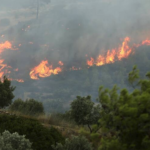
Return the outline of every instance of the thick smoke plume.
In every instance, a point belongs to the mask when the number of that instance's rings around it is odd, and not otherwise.
[[[108,50],[114,49],[120,46],[125,38],[129,36],[131,46],[150,38],[150,8],[150,4],[149,0],[125,0],[127,1],[119,0],[79,0],[75,1],[65,0],[51,0],[51,2],[47,1],[39,0],[39,6],[38,19],[37,16],[37,0],[0,0],[1,3],[0,8],[0,43],[7,41],[11,42],[14,48],[19,49],[15,51],[6,50],[1,55],[7,65],[12,67],[11,73],[9,76],[13,78],[15,77],[26,80],[29,79],[29,74],[32,69],[37,66],[43,61],[48,61],[49,66],[53,64],[53,70],[58,67],[62,67],[57,62],[62,61],[64,65],[64,70],[74,69],[74,70],[87,67],[87,63],[86,62],[92,58],[96,59],[101,54],[105,55]],[[14,69],[19,69],[15,71]]]

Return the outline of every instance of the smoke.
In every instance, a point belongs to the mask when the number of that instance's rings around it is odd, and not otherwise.
[[[86,59],[92,57],[96,58],[96,56],[110,49],[118,47],[126,36],[131,37],[131,43],[137,43],[150,37],[150,8],[149,0],[125,0],[127,1],[119,0],[79,0],[75,1],[65,0],[51,0],[51,3],[45,3],[40,0],[39,15],[37,20],[36,16],[37,6],[36,0],[28,0],[24,1],[16,0],[0,0],[1,4],[0,8],[0,34],[5,36],[0,38],[0,42],[7,40],[11,41],[15,47],[19,49],[15,51],[6,51],[2,54],[2,58],[4,58],[6,63],[14,68],[20,69],[12,75],[22,78],[28,78],[30,70],[41,63],[42,60],[46,60],[55,67],[57,67],[59,60],[63,62],[65,67],[69,68],[73,66],[80,67],[86,67]]]

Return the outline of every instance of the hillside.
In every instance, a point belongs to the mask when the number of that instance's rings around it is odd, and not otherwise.
[[[124,59],[121,61],[117,61],[114,63],[98,67],[96,66],[91,67],[88,69],[86,68],[82,70],[67,71],[61,72],[61,73],[57,75],[53,75],[49,77],[41,79],[38,81],[34,81],[30,79],[27,81],[23,83],[18,83],[16,82],[12,83],[18,87],[15,91],[16,98],[20,97],[24,99],[29,98],[33,98],[38,100],[42,102],[45,107],[46,112],[58,112],[56,111],[62,112],[68,109],[69,107],[69,103],[73,100],[75,99],[76,95],[84,96],[89,95],[93,96],[92,97],[93,101],[95,101],[98,96],[98,88],[102,85],[107,88],[112,88],[114,84],[116,84],[121,88],[126,88],[130,90],[131,91],[133,90],[130,86],[127,80],[128,73],[131,71],[133,66],[136,65],[140,69],[141,77],[144,77],[146,72],[150,69],[150,47],[148,46],[143,46],[136,49],[136,53],[126,59]]]

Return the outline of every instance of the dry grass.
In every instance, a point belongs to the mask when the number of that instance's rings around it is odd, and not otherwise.
[[[10,115],[22,116],[22,117],[35,119],[41,122],[42,125],[48,128],[53,127],[57,129],[61,132],[63,136],[68,138],[72,136],[70,135],[79,135],[79,133],[80,127],[75,124],[75,123],[67,121],[59,116],[54,114],[55,115],[42,115],[34,117],[29,115],[22,114],[22,113],[17,111],[13,111],[7,110],[9,111],[4,111],[4,113],[8,112],[6,113]]]

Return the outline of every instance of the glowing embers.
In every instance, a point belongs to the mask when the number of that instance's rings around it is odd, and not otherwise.
[[[44,61],[43,61],[37,66],[30,71],[30,75],[31,79],[33,79],[38,80],[40,76],[42,78],[50,76],[53,74],[57,74],[62,71],[62,68],[58,67],[54,68],[53,67],[51,64],[50,66],[47,60],[46,60]]]
[[[90,60],[87,60],[87,65],[90,66],[96,65],[97,66],[102,66],[102,65],[115,62],[116,60],[120,60],[124,58],[126,58],[132,53],[132,49],[128,46],[128,42],[130,41],[129,37],[126,37],[123,42],[122,45],[115,49],[110,50],[109,49],[105,55],[100,55],[95,59],[91,57]]]

